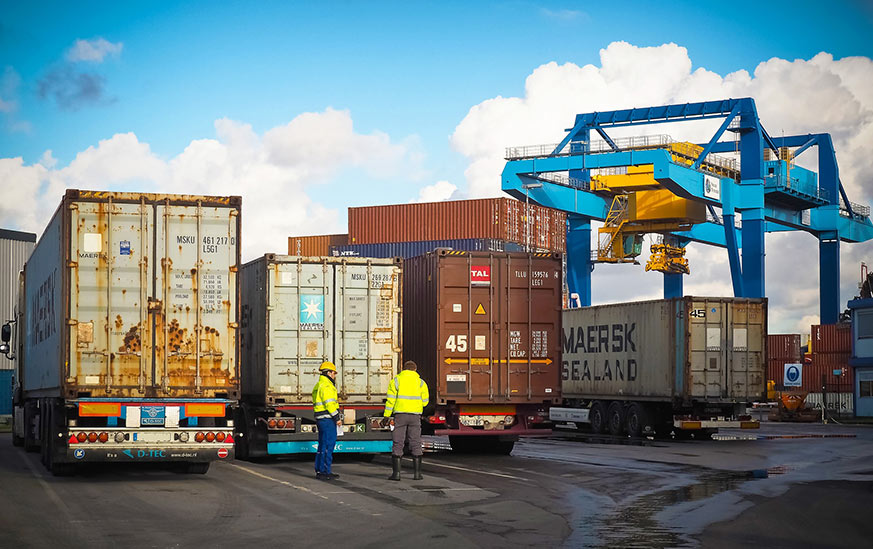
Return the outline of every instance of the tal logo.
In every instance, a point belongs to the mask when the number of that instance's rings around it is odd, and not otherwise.
[[[490,285],[491,277],[491,267],[488,265],[471,265],[470,280],[472,285]]]

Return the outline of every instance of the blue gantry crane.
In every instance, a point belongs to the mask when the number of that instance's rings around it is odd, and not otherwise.
[[[832,139],[827,133],[772,137],[761,124],[753,98],[734,99],[580,114],[559,144],[507,148],[501,188],[517,198],[568,212],[567,257],[567,281],[570,291],[578,295],[582,305],[590,305],[593,262],[608,256],[613,262],[625,261],[623,253],[633,247],[631,236],[645,232],[660,233],[681,252],[690,241],[727,248],[733,292],[738,297],[765,297],[765,232],[804,231],[819,238],[820,314],[822,323],[836,323],[839,315],[840,242],[854,243],[873,239],[869,207],[851,203],[841,182]],[[708,212],[703,218],[628,224],[627,198],[642,189],[668,191],[676,198],[705,206]],[[702,120],[724,119],[708,143],[675,142],[664,134],[612,139],[606,130],[612,128]],[[664,297],[683,295],[682,273],[664,271]],[[792,159],[813,148],[817,149],[818,173],[794,165]],[[592,256],[591,220],[606,221],[604,242]],[[740,159],[724,157],[719,153],[738,153]],[[614,175],[623,176],[616,185]]]

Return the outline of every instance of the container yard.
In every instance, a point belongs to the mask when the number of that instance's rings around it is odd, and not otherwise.
[[[241,327],[242,400],[236,425],[240,434],[237,438],[238,457],[246,458],[316,452],[317,440],[311,390],[319,376],[318,368],[324,360],[334,362],[338,372],[336,382],[343,414],[343,438],[337,442],[336,452],[383,453],[391,449],[390,429],[380,425],[388,382],[400,371],[402,263],[393,259],[305,257],[268,254],[243,266],[240,273],[242,318]]]

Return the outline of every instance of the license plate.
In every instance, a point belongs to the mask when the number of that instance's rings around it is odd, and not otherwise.
[[[164,406],[141,406],[141,426],[161,426],[165,425],[165,421],[166,415]]]

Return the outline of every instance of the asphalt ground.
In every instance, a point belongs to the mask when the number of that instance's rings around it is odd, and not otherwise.
[[[0,434],[0,547],[380,547],[674,547],[868,547],[873,536],[873,522],[868,518],[873,496],[873,427],[862,426],[767,424],[749,440],[746,432],[723,432],[724,441],[640,441],[600,439],[574,434],[518,442],[511,456],[463,455],[446,450],[445,440],[429,439],[422,481],[412,481],[407,459],[401,483],[388,481],[389,460],[383,455],[370,462],[340,456],[334,468],[342,477],[333,483],[315,480],[311,458],[295,458],[256,463],[237,461],[214,463],[207,475],[184,475],[163,464],[90,464],[71,477],[52,477],[39,462],[39,456],[11,446],[10,434]]]

